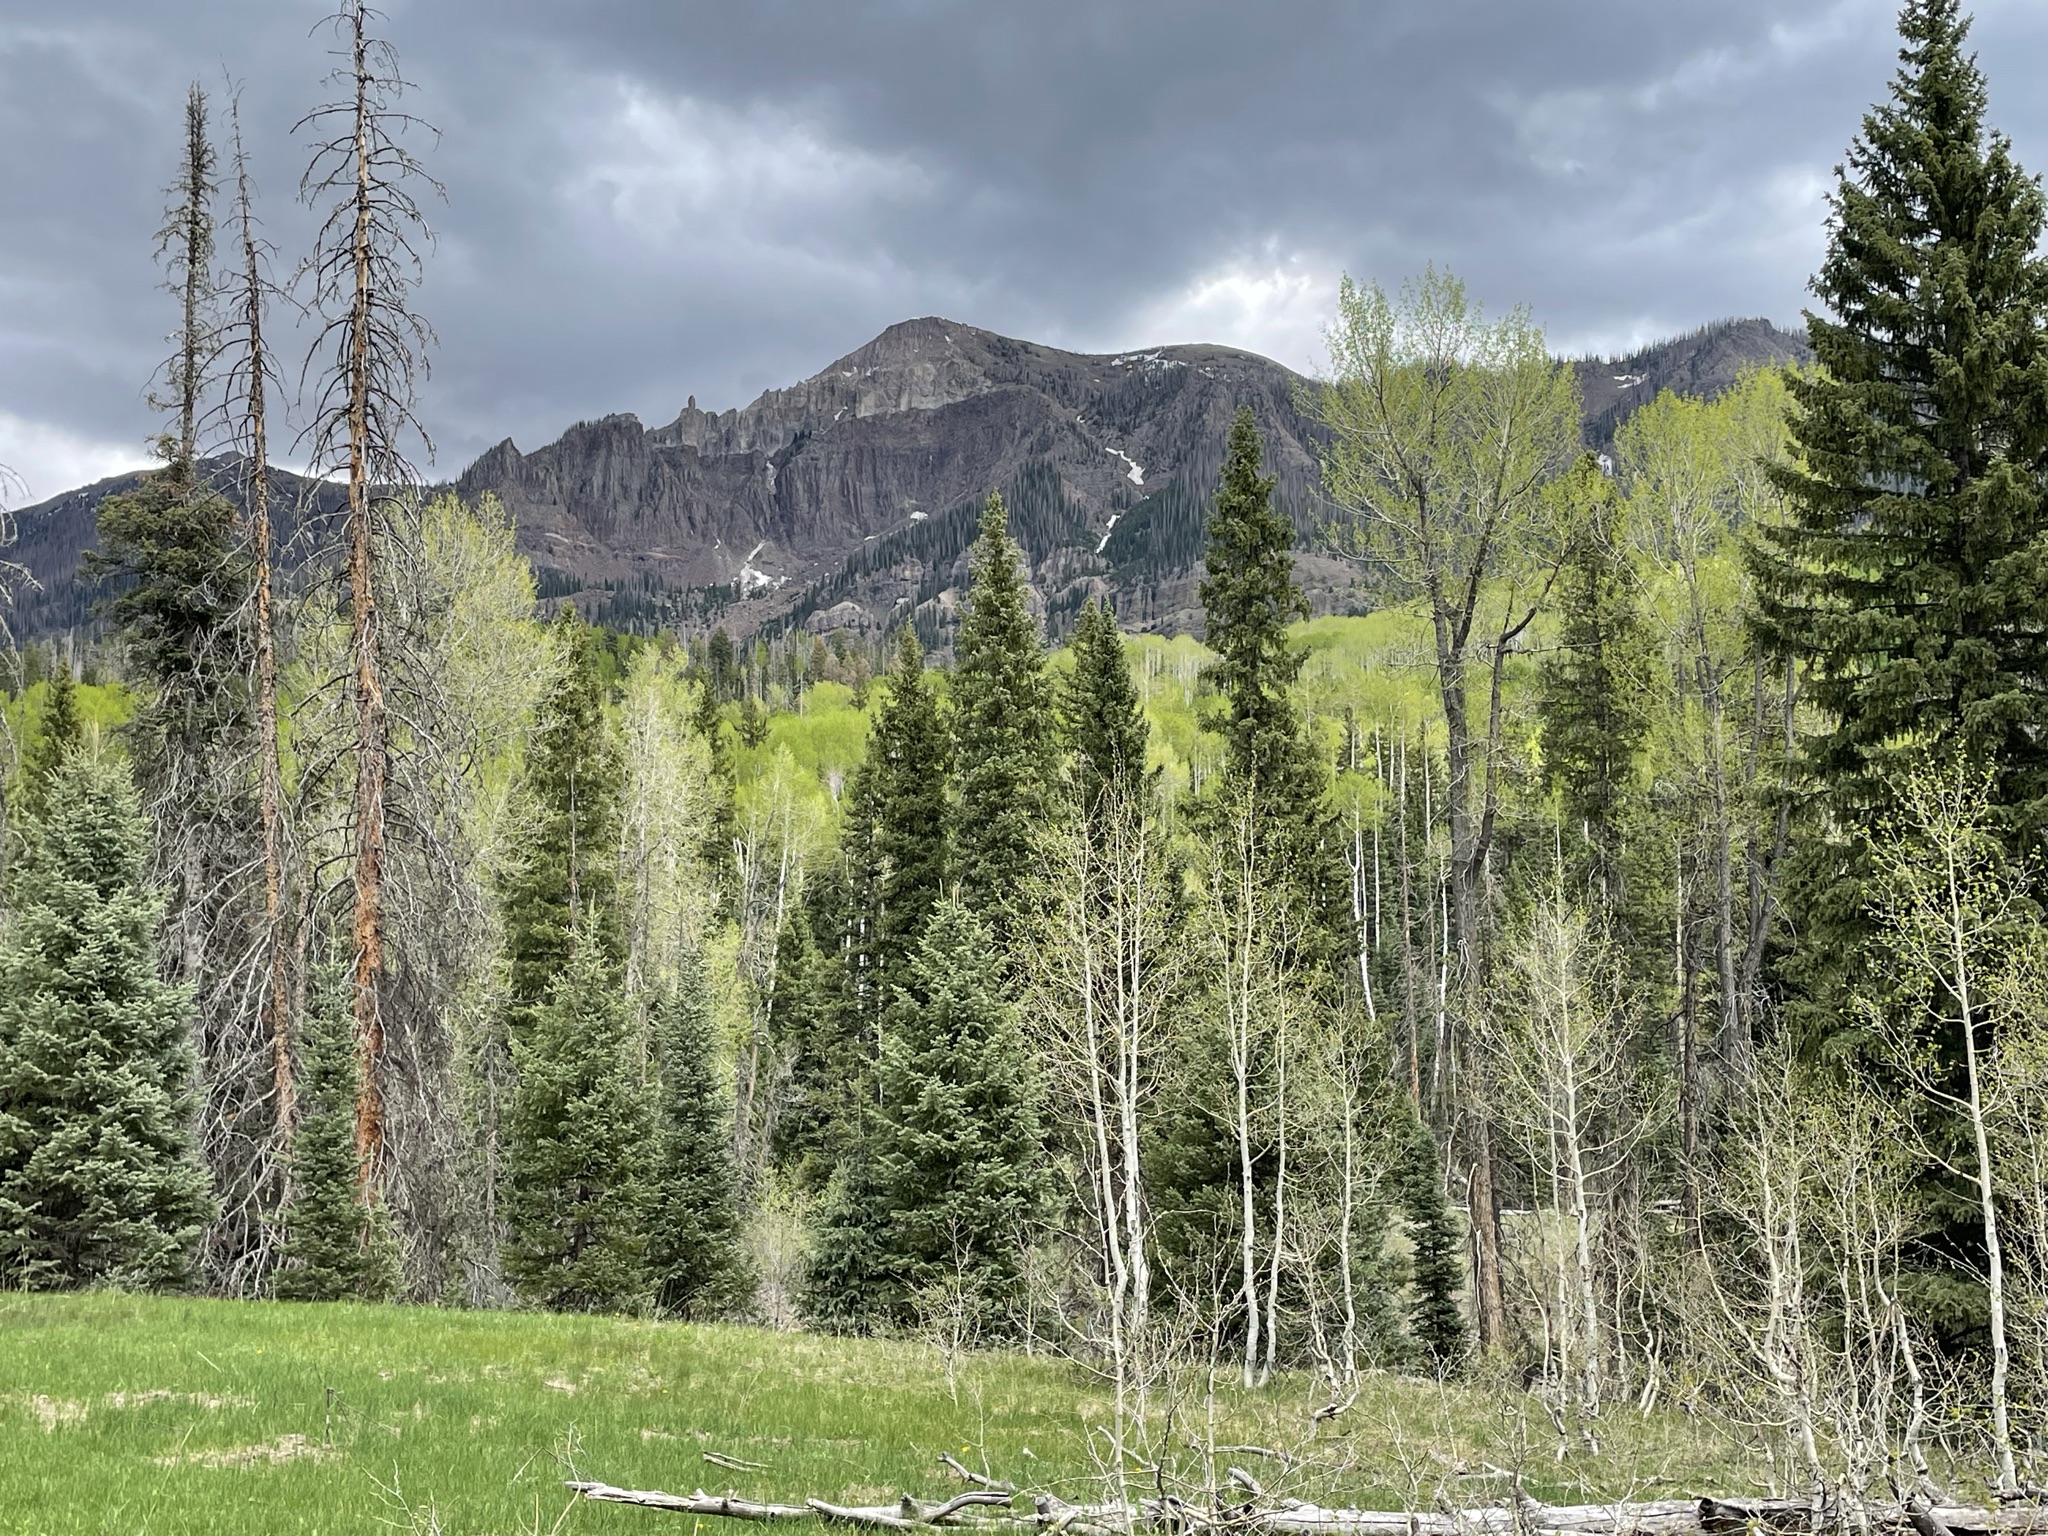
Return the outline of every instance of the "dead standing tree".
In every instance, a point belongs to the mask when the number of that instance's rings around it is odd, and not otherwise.
[[[406,88],[392,45],[372,32],[381,15],[359,0],[345,0],[327,22],[337,41],[336,99],[311,111],[296,125],[315,145],[301,184],[301,199],[323,216],[315,246],[301,273],[321,322],[302,374],[317,381],[307,438],[316,469],[347,477],[344,572],[350,607],[349,659],[354,691],[354,793],[347,840],[352,870],[352,1010],[362,1071],[355,1126],[366,1202],[377,1198],[384,1172],[384,1120],[382,1107],[385,801],[388,772],[388,723],[377,581],[390,518],[416,476],[403,448],[408,438],[429,445],[415,415],[415,388],[434,336],[410,305],[432,237],[414,187],[442,191],[400,140],[411,131],[432,129],[396,107]]]
[[[230,436],[241,453],[242,499],[250,561],[249,649],[255,673],[259,808],[262,835],[264,988],[260,1022],[270,1046],[273,1139],[279,1153],[289,1144],[296,1102],[291,1053],[289,944],[284,931],[285,857],[270,484],[268,466],[267,406],[276,370],[265,343],[264,322],[273,288],[266,269],[272,248],[258,236],[250,171],[239,122],[239,101],[230,101],[234,195],[233,222],[240,249],[239,269],[227,281],[230,313],[221,330],[224,391],[221,409]]]
[[[92,568],[123,578],[109,606],[138,705],[124,733],[153,826],[155,877],[166,893],[165,956],[171,975],[193,987],[201,1073],[200,1146],[220,1203],[202,1248],[204,1266],[217,1284],[236,1293],[256,1282],[267,1259],[271,1072],[251,995],[262,965],[251,890],[258,861],[248,799],[248,674],[243,616],[248,574],[236,510],[200,472],[200,436],[222,349],[214,268],[217,165],[205,93],[195,85],[186,99],[179,169],[157,247],[180,318],[150,402],[170,418],[157,443],[166,467],[129,491],[101,502]]]

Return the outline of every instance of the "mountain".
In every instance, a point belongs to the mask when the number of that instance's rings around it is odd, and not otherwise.
[[[1003,490],[1049,624],[1059,633],[1090,595],[1111,594],[1127,628],[1167,632],[1198,629],[1203,528],[1230,417],[1243,404],[1258,417],[1281,504],[1306,528],[1316,512],[1318,428],[1301,407],[1311,383],[1273,360],[1222,346],[1188,345],[1100,355],[1065,352],[932,317],[900,323],[806,381],[715,415],[688,402],[673,421],[649,429],[629,414],[582,423],[528,454],[507,439],[477,458],[455,481],[464,496],[498,495],[512,513],[544,598],[575,598],[588,617],[626,629],[721,625],[739,634],[786,627],[881,630],[911,612],[929,641],[944,642],[963,586],[976,512],[991,488]],[[1622,358],[1577,360],[1588,444],[1605,447],[1621,419],[1664,387],[1712,395],[1749,366],[1805,359],[1803,342],[1759,319],[1723,322]],[[19,513],[19,558],[43,584],[16,611],[20,634],[85,623],[88,595],[74,580],[101,499],[135,482],[127,475],[70,493]],[[1304,548],[1297,572],[1317,611],[1344,611],[1366,602],[1349,567]],[[284,502],[308,494],[324,508],[334,492],[277,472],[272,493]]]
[[[1130,619],[1166,628],[1193,616],[1186,541],[1168,527],[1207,498],[1231,415],[1243,403],[1257,414],[1284,497],[1305,504],[1316,481],[1314,430],[1297,405],[1303,379],[1270,360],[1229,348],[1193,345],[1101,356],[1063,352],[930,317],[897,325],[810,379],[715,416],[689,403],[672,423],[647,430],[631,415],[585,423],[529,455],[504,441],[468,468],[457,482],[464,495],[497,494],[512,512],[546,590],[620,623],[717,621],[742,632],[779,624],[883,626],[903,600],[939,605],[970,540],[974,511],[992,488],[1005,491],[1038,588],[1056,620],[1093,593],[1113,589],[1143,610]]]
[[[82,554],[97,547],[96,527],[100,502],[136,488],[152,471],[136,471],[110,477],[15,513],[16,542],[0,549],[0,559],[25,567],[32,581],[18,585],[4,619],[18,641],[62,631],[97,627],[100,593],[97,583],[81,578]],[[273,467],[267,475],[275,540],[286,561],[321,541],[326,522],[346,501],[340,485],[318,482]],[[200,476],[231,501],[242,501],[242,458],[227,455],[199,461]]]
[[[1763,319],[1718,321],[1684,336],[1660,342],[1623,357],[1577,359],[1574,364],[1578,376],[1588,444],[1603,449],[1610,445],[1621,422],[1640,405],[1649,403],[1667,388],[1682,395],[1714,397],[1750,368],[1806,364],[1813,356],[1803,336],[1782,330]]]

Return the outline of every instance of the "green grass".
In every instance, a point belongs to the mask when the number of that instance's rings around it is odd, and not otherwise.
[[[448,1536],[683,1530],[669,1515],[567,1501],[559,1483],[571,1473],[628,1486],[862,1502],[943,1494],[955,1487],[935,1462],[942,1450],[1026,1485],[1087,1497],[1091,1475],[1086,1428],[1110,1419],[1103,1388],[1071,1363],[1012,1354],[966,1358],[950,1390],[940,1354],[918,1342],[842,1340],[748,1329],[540,1315],[88,1295],[0,1297],[0,1533],[277,1536],[403,1529],[431,1505]],[[1529,1466],[1531,1486],[1552,1496],[1669,1496],[1679,1490],[1741,1491],[1754,1483],[1677,1419],[1614,1415],[1603,1456],[1553,1459],[1554,1439],[1509,1400],[1380,1378],[1320,1445],[1327,1466],[1285,1491],[1377,1503],[1427,1502],[1459,1461]],[[1308,1439],[1312,1384],[1292,1376],[1257,1394],[1224,1396],[1215,1439],[1298,1446]],[[1181,1446],[1200,1431],[1197,1397],[1160,1441]],[[724,1471],[702,1460],[707,1449],[766,1464],[762,1473]],[[1472,1503],[1492,1497],[1498,1485],[1450,1481]]]

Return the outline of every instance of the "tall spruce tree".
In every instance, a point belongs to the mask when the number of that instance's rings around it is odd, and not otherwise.
[[[944,893],[952,872],[947,795],[952,748],[933,683],[925,676],[922,653],[913,630],[908,625],[901,631],[883,702],[870,738],[867,761],[873,764],[874,843],[878,867],[873,952],[880,986],[900,985],[925,925]]]
[[[36,730],[27,739],[18,768],[21,812],[30,817],[39,817],[47,811],[47,789],[57,766],[83,743],[83,732],[78,710],[76,687],[68,667],[61,664],[53,677],[46,683]]]
[[[657,1301],[667,1311],[697,1318],[731,1315],[747,1302],[748,1277],[740,1245],[729,1109],[722,1101],[714,1071],[714,1043],[708,980],[701,957],[692,953],[681,963],[676,981],[655,1001],[653,1022],[660,1076],[657,1112],[657,1148],[649,1247]]]
[[[1225,792],[1248,797],[1257,820],[1265,859],[1284,873],[1310,939],[1303,949],[1325,960],[1339,951],[1349,926],[1348,875],[1335,822],[1326,797],[1325,773],[1291,693],[1304,659],[1286,632],[1289,622],[1307,616],[1306,602],[1293,576],[1291,521],[1271,503],[1276,480],[1261,474],[1263,449],[1253,413],[1242,406],[1233,421],[1208,533],[1202,596],[1208,645],[1218,656],[1207,675],[1224,707],[1211,726],[1225,741]]]
[[[596,634],[565,604],[553,628],[563,656],[563,671],[541,708],[528,749],[524,787],[535,821],[525,863],[507,885],[504,906],[510,974],[510,1018],[515,1036],[529,1024],[576,952],[589,950],[598,961],[617,961],[623,945],[616,899],[616,867],[623,766],[606,717]]]
[[[1057,776],[1054,709],[1039,624],[1031,613],[1019,567],[1024,555],[1007,532],[1007,511],[999,494],[991,494],[980,517],[979,536],[972,550],[970,588],[957,640],[950,690],[958,793],[953,832],[954,862],[961,899],[1000,935],[1035,863],[1035,839],[1051,815]]]
[[[882,866],[878,843],[880,766],[870,751],[846,783],[844,817],[837,849],[807,885],[800,913],[794,914],[779,939],[772,997],[774,1039],[791,1061],[790,1094],[774,1134],[778,1163],[808,1189],[823,1191],[839,1164],[860,1142],[864,1114],[873,1101],[874,1056],[879,1036],[881,989],[877,950]]]
[[[1044,1212],[1048,1191],[1033,1072],[1012,1005],[1005,995],[1000,956],[989,929],[960,901],[949,897],[937,906],[887,1016],[879,1066],[879,1105],[871,1141],[880,1201],[870,1215],[887,1232],[884,1269],[895,1285],[892,1303],[903,1322],[915,1314],[918,1290],[936,1285],[955,1286],[978,1333],[1003,1332],[1033,1224]]]
[[[622,996],[615,965],[596,942],[580,942],[528,1027],[512,1044],[518,1079],[508,1117],[505,1272],[524,1300],[555,1310],[623,1311],[645,1304],[652,1292],[648,1237],[654,1140],[652,1106],[637,1051],[630,1006]]]
[[[770,1032],[778,1053],[791,1065],[788,1084],[774,1128],[773,1154],[778,1166],[793,1175],[802,1188],[823,1189],[843,1151],[863,1101],[870,1072],[859,1029],[847,1026],[852,1012],[846,1005],[845,968],[837,955],[822,955],[813,937],[816,912],[835,925],[845,905],[840,870],[822,870],[803,902],[791,911],[779,934],[769,1000]]]
[[[835,1332],[867,1333],[903,1315],[905,1292],[887,1222],[881,1216],[889,1196],[881,1178],[871,1139],[874,1108],[863,1104],[859,1129],[825,1186],[810,1218],[809,1255],[799,1292],[800,1309],[813,1324]]]
[[[699,847],[700,860],[721,900],[729,906],[735,896],[737,825],[736,776],[732,743],[725,729],[715,674],[707,673],[699,678],[697,700],[691,722],[692,730],[706,745],[710,770],[706,786],[711,801]]]
[[[145,880],[149,832],[129,770],[122,761],[74,751],[52,769],[43,815],[29,820],[13,883],[10,919],[0,930],[0,1281],[35,1288],[98,1283],[155,1287],[183,1280],[211,1201],[191,1140],[196,1064],[188,1032],[190,990],[160,980],[155,932],[161,906]]]
[[[1577,510],[1556,589],[1560,618],[1556,646],[1543,660],[1537,679],[1543,773],[1575,844],[1587,851],[1582,861],[1590,896],[1609,914],[1624,908],[1627,898],[1622,857],[1628,824],[1642,809],[1637,761],[1648,727],[1647,691],[1652,668],[1658,665],[1630,563],[1616,544],[1614,491],[1589,454],[1571,472],[1567,494]]]
[[[340,964],[327,964],[315,971],[299,1044],[297,1116],[290,1153],[290,1198],[284,1213],[286,1236],[283,1262],[273,1287],[279,1299],[308,1301],[387,1300],[397,1294],[401,1277],[397,1247],[386,1204],[359,1199],[364,1167],[356,1144],[354,1118],[361,1068],[354,1039],[346,972]]]
[[[1785,525],[1761,529],[1757,548],[1764,644],[1803,666],[1804,696],[1822,722],[1802,749],[1820,823],[1805,840],[1788,885],[1800,937],[1790,968],[1796,1015],[1813,1031],[1837,1028],[1839,992],[1860,969],[1869,932],[1870,830],[1894,815],[1901,762],[1925,750],[1990,771],[1998,811],[2014,852],[2035,855],[2048,817],[2048,266],[2041,256],[2044,193],[2014,161],[2007,138],[1986,128],[1987,93],[1957,0],[1909,0],[1900,13],[1901,61],[1887,100],[1870,110],[1838,176],[1825,259],[1811,286],[1826,312],[1807,315],[1818,370],[1792,378],[1794,457],[1774,474],[1792,509]]]
[[[1147,782],[1146,759],[1149,727],[1131,673],[1114,613],[1105,602],[1090,601],[1081,611],[1072,639],[1073,665],[1062,694],[1062,724],[1072,755],[1069,781],[1083,815],[1091,822],[1100,815],[1105,798],[1136,804]]]

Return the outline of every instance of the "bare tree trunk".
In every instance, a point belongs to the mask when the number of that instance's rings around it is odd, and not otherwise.
[[[1272,1230],[1267,1282],[1265,1340],[1259,1379],[1262,1386],[1270,1377],[1276,1358],[1280,1276],[1286,1237],[1286,1195],[1288,1168],[1288,1115],[1287,1084],[1289,1032],[1285,1008],[1276,1017],[1275,1044],[1276,1077],[1275,1090],[1275,1109],[1277,1152],[1272,1208]]]
[[[1697,660],[1698,686],[1706,716],[1702,744],[1707,761],[1715,871],[1715,960],[1719,994],[1719,1043],[1723,1061],[1736,1068],[1736,1076],[1745,1076],[1749,1042],[1742,1037],[1743,1019],[1738,992],[1734,923],[1733,831],[1725,764],[1726,747],[1722,681],[1704,652]]]
[[[1231,1020],[1231,1059],[1235,1091],[1234,1124],[1240,1167],[1240,1206],[1241,1300],[1246,1318],[1246,1342],[1243,1369],[1243,1386],[1254,1387],[1260,1337],[1260,1315],[1256,1255],[1255,1180],[1251,1135],[1250,1069],[1251,1030],[1249,981],[1244,972],[1250,966],[1248,941],[1239,964],[1240,973],[1229,982],[1237,999]]]
[[[1702,1171],[1700,1137],[1701,1091],[1694,980],[1695,974],[1687,942],[1685,870],[1681,845],[1673,843],[1674,871],[1674,978],[1677,994],[1678,1108],[1684,1213],[1689,1224],[1697,1234],[1700,1211],[1698,1182]]]
[[[180,487],[188,492],[195,488],[199,399],[212,357],[213,331],[207,320],[207,305],[212,287],[211,263],[214,250],[214,225],[209,209],[216,186],[213,175],[215,153],[208,135],[207,97],[196,81],[188,90],[185,115],[186,144],[173,219],[160,234],[159,252],[171,255],[181,306],[178,352],[171,363],[172,405],[176,411],[177,434],[169,456]]]
[[[384,810],[388,768],[387,725],[375,580],[375,488],[370,484],[371,372],[369,353],[375,296],[372,285],[373,208],[365,11],[359,3],[349,9],[355,89],[355,219],[351,253],[354,279],[349,322],[347,405],[348,478],[347,571],[350,596],[350,649],[355,675],[355,830],[351,984],[361,1082],[355,1112],[356,1145],[366,1199],[374,1198],[382,1180],[384,1130],[381,1088],[384,1048],[382,1011]]]
[[[407,304],[430,232],[407,183],[416,179],[439,191],[397,136],[418,123],[392,106],[404,88],[390,44],[371,35],[368,0],[342,0],[330,21],[341,63],[331,77],[345,94],[302,118],[299,126],[332,131],[316,148],[301,184],[302,197],[313,206],[330,197],[314,254],[305,268],[326,318],[313,347],[334,349],[320,376],[321,396],[310,431],[317,462],[346,472],[345,573],[349,593],[354,782],[349,843],[352,866],[352,1009],[362,1084],[354,1110],[363,1199],[378,1200],[387,1177],[383,1088],[386,1055],[384,1014],[386,801],[390,769],[383,624],[379,601],[381,523],[413,472],[400,447],[401,434],[417,431],[413,387],[432,333]]]
[[[257,691],[259,801],[264,863],[264,928],[268,962],[263,1014],[272,1057],[273,1124],[280,1149],[288,1144],[297,1111],[290,1039],[289,952],[284,935],[282,788],[269,481],[267,463],[267,399],[270,367],[263,332],[267,292],[254,225],[252,192],[236,107],[233,122],[238,218],[243,260],[242,323],[246,361],[241,381],[243,435],[244,503],[249,519],[255,608],[253,646]]]
[[[1969,932],[1961,907],[1961,887],[1952,846],[1945,850],[1949,860],[1949,925],[1954,986],[1964,1048],[1968,1115],[1975,1159],[1974,1173],[1986,1252],[1987,1286],[1992,1349],[1991,1408],[1994,1451],[1997,1459],[2000,1492],[2018,1488],[2010,1420],[2009,1387],[2010,1360],[2003,1243],[1997,1206],[1996,1179],[1990,1146],[1980,1047],[1978,1041],[1980,999],[1975,996],[1974,969],[1969,953]]]
[[[1417,959],[1414,947],[1412,882],[1413,864],[1408,813],[1407,737],[1404,730],[1400,743],[1400,758],[1395,791],[1399,861],[1398,895],[1403,993],[1403,1017],[1408,1057],[1408,1072],[1411,1104],[1419,1116],[1422,1109],[1418,1026]]]

